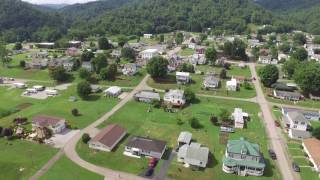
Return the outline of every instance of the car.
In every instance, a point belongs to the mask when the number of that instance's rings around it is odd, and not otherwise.
[[[146,171],[145,176],[149,177],[152,176],[152,175],[154,171],[154,169],[152,168],[150,168]]]
[[[300,172],[300,168],[299,165],[294,162],[293,161],[292,166],[293,170],[296,172]]]
[[[158,162],[159,161],[155,158],[151,158],[153,159],[150,159],[149,164],[150,169],[151,168],[155,168]]]
[[[269,156],[272,158],[270,159],[276,160],[277,158],[276,153],[271,149],[268,150]]]

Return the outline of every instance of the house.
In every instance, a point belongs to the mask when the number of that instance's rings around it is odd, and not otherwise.
[[[293,108],[283,107],[281,109],[282,115],[286,116],[288,113],[289,112],[298,112],[302,114],[307,120],[315,121],[319,121],[320,119],[320,111],[317,111],[305,110]]]
[[[192,139],[192,133],[185,131],[183,132],[181,132],[178,138],[177,142],[179,147],[183,146],[183,145],[187,144],[189,145]]]
[[[192,143],[189,145],[190,144],[185,144],[180,147],[178,152],[177,157],[178,162],[183,162],[187,167],[191,166],[193,168],[204,168],[207,166],[209,154],[209,148],[205,147],[202,147],[201,144],[197,143]]]
[[[203,84],[204,88],[209,90],[214,89],[215,89],[219,88],[220,84],[220,80],[213,75],[207,75],[204,79]]]
[[[274,96],[275,97],[281,99],[293,101],[298,101],[302,99],[303,99],[303,97],[300,93],[294,92],[282,91],[278,90],[274,90],[273,94]]]
[[[120,87],[116,86],[111,86],[113,87],[110,87],[104,91],[105,95],[107,96],[114,97],[118,97],[121,93],[122,91]]]
[[[80,41],[69,41],[68,43],[70,48],[81,48],[82,46],[82,42]]]
[[[42,43],[38,43],[35,45],[39,48],[49,49],[53,49],[55,45],[55,43],[48,42],[44,42]]]
[[[237,80],[234,78],[230,79],[232,80],[226,82],[226,87],[228,91],[237,91],[238,89],[238,85],[239,85]]]
[[[118,49],[114,49],[111,53],[110,55],[115,58],[120,58],[121,56],[121,51]]]
[[[102,89],[101,86],[93,84],[90,85],[91,89],[91,93],[96,93],[101,92]]]
[[[196,49],[196,53],[199,54],[205,54],[206,48],[205,46],[197,46]]]
[[[65,119],[61,118],[48,116],[44,115],[41,115],[33,117],[32,122],[32,129],[34,130],[38,128],[47,128],[51,130],[53,134],[60,133],[66,128],[66,123]]]
[[[130,64],[125,64],[122,70],[122,72],[124,75],[133,76],[138,72],[138,70],[137,65],[133,63],[128,63]]]
[[[27,57],[31,58],[42,58],[43,59],[48,57],[49,55],[50,54],[46,51],[42,51],[38,52],[35,52],[31,53],[32,54]]]
[[[88,71],[92,72],[93,71],[93,67],[91,63],[92,62],[82,62],[81,67],[88,70]]]
[[[258,144],[252,143],[251,143],[243,138],[238,139],[240,140],[230,140],[228,141],[224,159],[223,160],[222,170],[226,173],[232,174],[236,174],[240,176],[261,176],[264,174],[264,170],[266,166],[265,162],[260,150],[260,146]]]
[[[260,47],[263,46],[263,42],[262,44],[258,39],[248,39],[248,44],[250,48]]]
[[[19,89],[23,89],[27,87],[27,85],[23,83],[15,82],[17,83],[13,83],[14,87]]]
[[[309,122],[303,115],[302,113],[295,111],[291,111],[293,112],[288,112],[287,114],[283,116],[283,120],[288,130],[288,134],[290,138],[295,139],[299,139],[297,140],[308,138],[311,136],[310,132],[307,131]]]
[[[312,92],[310,93],[309,94],[309,98],[312,100],[316,101],[320,101],[320,92]]]
[[[151,39],[153,35],[151,34],[145,34],[142,36],[146,39]]]
[[[127,133],[126,129],[116,124],[112,124],[103,129],[94,137],[88,142],[89,146],[89,148],[97,150],[110,152],[125,136]]]
[[[283,53],[279,53],[278,56],[278,61],[280,61],[284,59],[285,60],[287,60],[289,57],[289,55]]]
[[[144,156],[151,157],[159,159],[161,159],[167,147],[165,141],[148,138],[136,136],[132,137],[131,137],[125,147],[125,151],[124,154],[130,156],[135,157],[139,157]]]
[[[164,102],[168,104],[170,104],[174,106],[180,106],[178,107],[185,105],[186,101],[186,99],[184,95],[184,91],[182,90],[169,90],[169,92],[165,93],[164,98]]]
[[[316,172],[320,172],[320,141],[318,139],[314,138],[307,138],[309,139],[304,139],[302,145],[304,150],[308,157],[309,161],[313,164],[313,168]]]
[[[70,47],[72,48],[68,48],[65,53],[67,56],[76,57],[74,56],[79,56],[80,55],[80,51],[76,48],[74,47]]]
[[[190,60],[190,63],[194,65],[201,65],[206,64],[206,59],[205,54],[201,54],[195,53],[197,54],[193,54]]]
[[[48,62],[48,68],[51,69],[58,68],[56,67],[62,66],[62,62],[61,59],[50,59]]]
[[[141,91],[137,93],[134,96],[134,98],[138,101],[143,102],[150,103],[154,100],[160,101],[160,97],[159,93],[150,91]]]
[[[25,68],[30,69],[43,69],[47,67],[48,65],[48,60],[46,59],[32,59],[32,61],[30,62],[26,61]]]
[[[187,84],[191,81],[191,77],[189,72],[176,72],[176,80],[178,84]]]
[[[63,66],[65,70],[69,72],[73,70],[74,66],[74,62],[72,58],[66,57],[67,58],[63,58],[61,59],[62,63],[62,67]]]
[[[278,64],[278,60],[277,59],[273,59],[272,56],[259,56],[258,62],[264,64]]]
[[[158,49],[147,49],[141,52],[140,53],[142,59],[145,60],[149,60],[154,57],[159,55],[159,53]]]
[[[46,89],[45,92],[47,95],[48,96],[57,96],[58,95],[58,91],[54,89]]]
[[[235,128],[239,128],[243,129],[245,124],[245,120],[248,119],[249,116],[248,113],[242,112],[244,111],[240,108],[235,108],[233,114],[232,112],[232,117],[234,121],[234,124]]]

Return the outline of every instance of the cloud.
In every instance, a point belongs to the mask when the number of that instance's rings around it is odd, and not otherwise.
[[[85,3],[95,1],[97,0],[22,0],[24,1],[35,4],[70,4],[81,3]]]

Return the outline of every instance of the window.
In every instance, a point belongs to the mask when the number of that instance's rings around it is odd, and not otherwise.
[[[293,128],[297,128],[297,124],[296,126],[295,124]]]
[[[294,124],[298,124],[298,121],[295,121]]]
[[[301,122],[301,125],[305,125],[305,122]]]

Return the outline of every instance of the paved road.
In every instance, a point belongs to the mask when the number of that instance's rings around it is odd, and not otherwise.
[[[165,159],[159,171],[155,176],[153,179],[156,180],[163,180],[165,179],[170,165],[172,160],[174,159],[177,153],[173,151],[170,154],[168,159],[166,161]]]
[[[93,131],[95,131],[95,127],[105,121],[116,112],[120,109],[128,102],[132,99],[134,94],[141,90],[145,89],[146,82],[149,77],[149,75],[147,75],[140,83],[137,87],[136,87],[123,99],[112,109],[107,113],[99,119],[84,129],[82,130],[71,139],[64,148],[64,151],[67,157],[80,166],[90,171],[94,172],[103,176],[105,176],[105,179],[116,180],[122,179],[129,180],[137,180],[144,179],[144,178],[131,174],[123,172],[116,171],[106,168],[94,165],[82,159],[79,156],[76,151],[76,147],[77,143],[81,138],[84,133],[90,133]]]
[[[257,94],[257,101],[262,111],[263,118],[268,136],[271,143],[271,146],[277,155],[277,161],[278,167],[284,180],[300,180],[299,176],[294,173],[291,167],[291,161],[287,155],[286,146],[285,148],[285,143],[281,137],[275,126],[274,121],[270,107],[265,97],[262,89],[259,80],[254,81],[254,83]],[[255,64],[251,63],[250,62],[249,66],[253,77],[258,77],[255,68]]]

